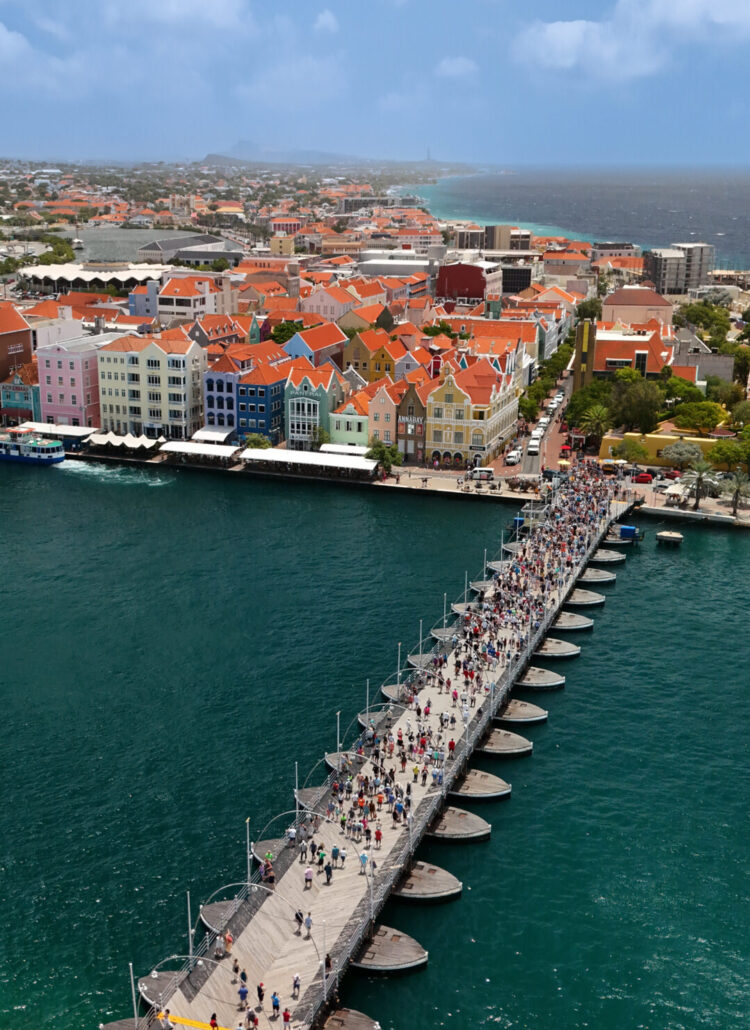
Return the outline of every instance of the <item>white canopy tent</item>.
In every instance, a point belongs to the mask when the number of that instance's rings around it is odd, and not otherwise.
[[[320,448],[320,453],[332,454],[349,455],[361,457],[365,457],[369,450],[367,446],[340,444],[332,443],[325,443]]]
[[[161,453],[172,453],[195,457],[207,457],[224,459],[232,457],[237,451],[238,447],[234,445],[224,445],[208,444],[191,441],[169,441],[160,447]]]
[[[63,436],[71,438],[81,439],[85,438],[98,431],[98,427],[75,426],[63,424],[57,424],[29,421],[24,423],[18,428],[25,429],[30,429],[41,435],[48,436]]]
[[[234,428],[224,429],[218,429],[211,427],[203,427],[193,435],[192,440],[198,442],[223,444],[233,433]]]
[[[312,470],[316,468],[320,470],[361,472],[373,474],[377,465],[376,461],[353,455],[343,455],[309,451],[253,448],[246,448],[240,455],[240,460],[254,464],[291,465],[304,466]]]

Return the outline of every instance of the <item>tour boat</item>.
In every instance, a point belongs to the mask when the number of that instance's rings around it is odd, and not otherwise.
[[[63,443],[57,440],[49,440],[34,434],[32,430],[10,430],[0,433],[0,461],[32,463],[45,465],[59,463],[63,461],[65,457]]]

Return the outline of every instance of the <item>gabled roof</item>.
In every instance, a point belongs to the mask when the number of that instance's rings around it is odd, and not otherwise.
[[[196,276],[179,277],[171,278],[159,289],[159,297],[187,298],[200,296],[207,293],[218,293],[218,288],[212,280],[204,277]]]
[[[335,381],[343,385],[347,385],[340,373],[331,364],[325,364],[317,368],[309,367],[300,367],[296,365],[290,369],[287,383],[298,388],[306,378],[313,389],[322,388],[329,391]]]
[[[672,307],[669,301],[653,290],[641,287],[623,287],[604,298],[602,302],[604,306],[615,305],[619,306],[626,305],[648,307]]]
[[[25,319],[15,306],[10,302],[0,302],[0,334],[17,332],[29,330],[29,325]]]
[[[38,366],[37,361],[35,360],[24,364],[12,371],[4,381],[7,384],[12,384],[18,377],[23,385],[38,385],[39,381]]]
[[[379,303],[357,307],[353,309],[353,313],[357,315],[370,324],[374,324],[386,309],[384,305]]]
[[[384,345],[388,340],[388,336],[383,330],[377,329],[371,329],[367,330],[363,330],[356,335],[360,341],[367,347],[370,352],[374,352]]]
[[[333,323],[324,323],[314,328],[303,331],[298,334],[303,341],[313,352],[321,350],[328,347],[347,342],[347,336],[338,326]]]

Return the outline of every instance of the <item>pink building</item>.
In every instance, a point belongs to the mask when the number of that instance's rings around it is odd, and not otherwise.
[[[48,423],[97,428],[101,427],[97,352],[114,338],[109,334],[98,334],[60,342],[51,346],[39,348],[37,354],[42,420]]]

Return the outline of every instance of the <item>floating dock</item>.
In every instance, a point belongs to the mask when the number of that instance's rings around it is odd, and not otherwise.
[[[626,555],[620,552],[608,549],[600,548],[592,555],[590,561],[597,564],[616,564],[626,562]]]
[[[459,845],[489,840],[492,825],[476,813],[448,803],[448,799],[468,803],[498,801],[511,795],[511,785],[497,776],[468,766],[474,750],[500,758],[532,754],[533,742],[506,727],[543,723],[549,714],[539,706],[511,697],[512,689],[558,689],[566,679],[555,672],[530,666],[531,656],[560,657],[579,652],[569,641],[546,638],[553,626],[561,631],[591,628],[590,618],[561,610],[563,605],[586,606],[604,604],[604,596],[573,586],[597,549],[610,521],[630,509],[624,502],[615,502],[588,539],[588,546],[553,591],[543,618],[530,634],[523,651],[496,671],[492,691],[475,707],[456,712],[448,692],[429,688],[434,716],[459,716],[454,755],[423,778],[410,767],[399,775],[401,785],[409,784],[411,806],[407,814],[376,811],[383,827],[382,839],[369,848],[358,827],[343,829],[326,814],[333,810],[332,782],[373,771],[364,733],[342,740],[313,767],[307,780],[290,793],[297,810],[273,818],[247,847],[260,864],[270,854],[276,883],[261,882],[258,870],[248,868],[246,882],[220,887],[201,910],[189,957],[171,957],[137,980],[139,993],[151,1010],[147,1020],[153,1021],[157,1008],[168,1007],[179,1023],[197,1025],[214,1009],[221,1025],[234,1027],[237,1016],[237,989],[229,961],[215,958],[215,935],[231,929],[234,939],[232,955],[248,971],[249,979],[281,990],[283,1003],[291,1006],[295,1030],[324,1025],[333,1030],[374,1030],[372,1018],[350,1009],[327,1010],[348,967],[371,973],[393,974],[419,969],[429,960],[425,946],[400,930],[377,923],[388,896],[427,902],[460,896],[461,883],[453,874],[432,864],[415,860],[414,853],[423,839]],[[421,653],[409,655],[400,669],[379,688],[389,704],[361,710],[351,724],[405,735],[416,720],[416,703],[409,700],[424,689],[423,672],[441,653],[450,652],[463,615],[481,607],[466,596],[451,606],[453,625],[446,618],[422,640]],[[338,854],[329,885],[321,865],[311,863],[311,882],[290,829],[307,832],[332,860],[334,847],[349,851],[343,867]],[[302,977],[302,994],[292,1002],[283,988],[298,971]],[[311,912],[312,932],[297,931],[293,912]],[[491,589],[492,582],[483,577],[472,581],[472,588]],[[327,953],[332,961],[329,974],[322,978],[321,960]],[[513,540],[502,548],[514,554],[522,544]],[[500,572],[506,565],[501,559],[484,567]],[[107,1030],[121,1030],[116,1022]]]
[[[591,618],[575,613],[566,612],[562,611],[552,625],[552,629],[556,632],[570,632],[585,631],[593,629],[595,623]]]
[[[599,569],[589,567],[577,578],[577,583],[587,585],[601,585],[614,583],[617,577],[615,572],[608,569]]]
[[[565,640],[548,637],[540,644],[534,652],[534,657],[549,659],[560,659],[577,657],[581,652],[581,647]]]

